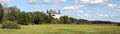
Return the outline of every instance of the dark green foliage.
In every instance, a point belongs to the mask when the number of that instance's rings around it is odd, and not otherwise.
[[[10,21],[16,21],[19,16],[20,12],[20,10],[15,7],[11,7],[8,9],[12,11],[11,12],[7,14],[11,16],[8,17]]]
[[[62,24],[69,24],[73,22],[68,18],[70,17],[67,16],[62,16],[60,19]]]
[[[2,4],[0,4],[0,21],[1,23],[3,19],[3,15],[4,13],[3,12],[4,10],[2,6]]]
[[[24,12],[23,12],[21,13],[20,14],[18,20],[18,24],[24,25],[28,25],[29,21],[29,15]]]
[[[112,24],[112,22],[108,21],[101,21],[97,20],[99,21],[92,21],[92,24]]]
[[[45,23],[50,24],[52,20],[49,16],[46,16],[45,19]]]
[[[33,22],[36,24],[41,24],[46,22],[48,18],[48,16],[42,12],[37,11],[32,13],[34,14],[33,17]]]
[[[1,27],[3,28],[1,29],[20,29],[20,27],[17,23],[10,21],[5,21],[3,22]]]
[[[76,24],[77,24],[78,21],[79,20],[71,17],[69,18],[71,21],[71,23]]]
[[[7,8],[9,11],[6,11],[6,14],[4,14],[4,20],[9,20],[9,21],[17,21],[18,18],[20,13],[20,10],[15,7],[9,7],[9,8]],[[5,11],[4,11],[5,12]]]
[[[54,23],[54,19],[50,13],[49,12],[48,16],[47,20],[48,18],[47,23]]]
[[[90,22],[88,20],[82,19],[78,19],[77,25],[78,24],[89,24]]]

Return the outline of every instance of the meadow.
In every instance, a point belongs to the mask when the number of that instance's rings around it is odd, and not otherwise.
[[[0,29],[0,34],[120,34],[120,26],[111,25],[107,25],[103,24],[104,25],[94,24],[90,25],[80,24],[79,25],[73,24],[41,24],[39,25],[20,25],[21,27],[21,29]]]

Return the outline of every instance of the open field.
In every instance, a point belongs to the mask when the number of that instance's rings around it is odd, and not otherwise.
[[[79,25],[71,24],[73,25],[69,24],[42,24],[40,25],[32,25],[24,26],[26,25],[21,25],[21,29],[0,29],[0,34],[120,34],[120,26],[110,25]]]

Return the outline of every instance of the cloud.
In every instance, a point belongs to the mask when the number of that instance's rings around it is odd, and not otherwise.
[[[81,13],[84,11],[80,10],[77,12]]]
[[[80,3],[92,4],[102,4],[108,1],[106,0],[75,0],[75,3],[79,4]]]
[[[84,15],[78,14],[77,17],[82,19],[86,19],[89,15],[90,14],[82,14]]]
[[[120,21],[120,16],[118,15],[113,15],[115,16],[103,17],[103,19],[104,19],[112,21],[120,22],[119,19]]]
[[[120,20],[120,16],[110,16],[109,19],[116,20]]]
[[[90,14],[85,14],[84,16],[86,17]]]
[[[119,6],[116,4],[109,3],[109,0],[75,0],[76,5],[77,4],[82,4],[80,3],[86,4],[90,4],[95,5],[98,4],[96,5],[101,5],[111,8],[119,8],[120,10],[120,6]]]
[[[101,17],[109,17],[109,15],[103,14],[98,15]]]
[[[106,4],[107,7],[114,8],[118,8],[120,7],[116,4],[113,4],[109,3],[111,4]]]
[[[10,2],[12,0],[0,0],[0,2]]]
[[[43,0],[43,3],[48,4],[55,4],[64,3],[68,0]]]
[[[29,0],[30,5],[31,4],[33,4],[37,3],[38,0]]]
[[[75,3],[81,3],[79,2],[83,3],[87,3],[91,1],[89,0],[75,0]]]
[[[62,10],[69,11],[79,10],[83,7],[85,6],[83,5],[77,5],[73,6],[67,6],[63,8],[62,9]]]
[[[63,10],[71,10],[69,11],[74,10],[77,8],[73,6],[67,6],[69,7],[64,7]]]

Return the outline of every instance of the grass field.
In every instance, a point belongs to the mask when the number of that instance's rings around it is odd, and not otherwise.
[[[71,24],[73,25],[69,24],[42,24],[40,25],[32,25],[24,26],[26,25],[21,25],[21,29],[0,29],[0,34],[120,34],[120,26],[110,25],[79,25]]]

